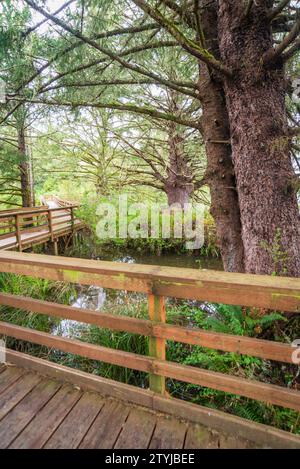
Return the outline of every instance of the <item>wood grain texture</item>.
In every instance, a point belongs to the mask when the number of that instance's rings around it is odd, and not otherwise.
[[[166,319],[165,301],[164,297],[152,295],[148,295],[148,310],[149,316],[151,323],[165,323]],[[166,343],[164,339],[160,337],[156,336],[149,336],[149,353],[150,357],[159,358],[157,359],[166,360]],[[161,376],[150,373],[149,378],[149,386],[152,391],[162,394],[164,394],[166,390],[165,378]]]
[[[188,299],[195,299],[228,304],[268,308],[296,312],[300,312],[300,278],[277,277],[193,269],[132,264],[125,264],[114,262],[80,259],[34,254],[7,252],[2,251],[0,255],[0,271],[9,272],[62,281],[142,292],[162,296],[170,296]]]
[[[107,401],[91,427],[84,438],[80,446],[81,449],[98,449],[113,448],[127,418],[130,411],[129,407],[117,401]]]
[[[183,447],[187,430],[187,424],[176,419],[163,417],[158,417],[157,420],[156,425],[149,447],[151,449],[182,449]]]
[[[115,449],[147,448],[148,448],[155,428],[156,422],[156,416],[153,414],[145,411],[141,409],[132,409],[129,415],[117,441],[115,445]]]
[[[44,446],[45,449],[74,449],[78,447],[105,403],[103,397],[95,393],[86,392],[83,395]]]
[[[9,448],[18,449],[24,449],[28,448],[37,449],[42,448],[44,445],[72,408],[79,399],[81,395],[80,391],[75,389],[69,385],[64,385],[36,415],[33,419],[11,444]]]
[[[7,448],[29,423],[35,416],[54,395],[58,391],[62,384],[54,381],[44,380],[33,389],[9,414],[0,421],[0,448],[2,449]]]
[[[41,381],[41,377],[39,375],[31,373],[27,373],[23,375],[23,376],[8,387],[7,387],[5,391],[1,393],[0,398],[0,420],[6,416],[32,389]]]

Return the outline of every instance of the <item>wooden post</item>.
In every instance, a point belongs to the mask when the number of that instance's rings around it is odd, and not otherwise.
[[[21,253],[22,249],[22,245],[21,234],[20,225],[19,216],[17,213],[15,216],[15,222],[16,236],[16,240],[18,245],[18,249]]]
[[[54,255],[58,256],[58,242],[59,241],[55,240],[54,239],[53,244]]]
[[[163,296],[151,295],[148,296],[149,315],[150,321],[157,322],[166,323],[165,300]],[[149,337],[149,355],[158,359],[165,360],[166,356],[165,339],[161,339],[156,337]],[[149,374],[149,384],[150,390],[161,394],[165,394],[165,377],[153,374]]]
[[[74,214],[73,207],[70,208],[71,212],[71,229],[73,233],[74,231]]]
[[[51,238],[52,243],[54,239],[53,228],[52,213],[50,209],[48,211],[48,218],[49,230],[51,237]]]

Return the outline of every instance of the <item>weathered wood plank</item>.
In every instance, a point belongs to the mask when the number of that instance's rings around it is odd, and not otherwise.
[[[38,374],[28,373],[23,375],[20,379],[15,382],[4,391],[0,396],[0,420],[6,416],[28,393],[41,381],[41,377]]]
[[[186,432],[187,432],[187,425],[186,423],[173,418],[158,417],[154,433],[151,439],[149,449],[182,449],[184,444]]]
[[[97,416],[104,405],[104,401],[103,397],[95,393],[86,392],[80,399],[58,428],[44,446],[45,449],[76,449],[79,445],[88,431]]]
[[[243,336],[238,336],[230,334],[208,331],[197,328],[194,329],[166,324],[153,324],[153,334],[162,337],[167,340],[172,340],[180,342],[214,349],[222,351],[248,355],[266,359],[289,363],[293,363],[291,346],[288,344]]]
[[[287,311],[300,312],[300,279],[294,278],[268,276],[188,269],[131,264],[125,264],[114,262],[79,259],[32,254],[7,252],[0,252],[0,271],[9,272],[63,281],[136,291],[157,295],[220,302],[228,304],[262,307]]]
[[[0,322],[0,333],[9,336],[24,340],[51,348],[56,348],[63,351],[88,358],[98,360],[117,365],[142,371],[149,372],[152,370],[152,363],[153,359],[140,355],[91,344],[74,339],[70,339],[59,336],[55,336],[50,334],[14,325],[10,323]]]
[[[106,328],[130,332],[135,334],[148,335],[152,334],[152,328],[151,321],[127,317],[100,312],[86,309],[73,307],[55,303],[33,299],[31,298],[4,293],[0,293],[0,304],[24,310],[61,318],[69,319],[90,324],[94,324]]]
[[[44,445],[72,408],[79,399],[81,395],[80,391],[69,385],[64,385],[51,399],[35,416],[31,422],[24,429],[12,443],[9,447],[15,449],[38,449],[43,447]]]
[[[0,393],[4,392],[10,385],[16,381],[24,374],[24,370],[19,369],[14,367],[7,367],[0,375]]]
[[[187,431],[186,438],[184,446],[185,449],[217,449],[219,446],[219,434],[210,430],[210,429],[201,425],[190,425]]]
[[[269,384],[225,374],[202,369],[190,366],[181,365],[171,362],[155,360],[153,364],[153,369],[159,374],[181,381],[190,383],[239,395],[262,401],[267,403],[285,407],[300,411],[300,392],[276,385]]]
[[[29,423],[37,413],[51,398],[58,390],[61,385],[59,382],[44,380],[39,384],[5,417],[0,421],[0,448],[3,449],[8,447],[19,434]]]
[[[82,389],[96,391],[105,396],[112,396],[118,399],[137,405],[141,405],[150,409],[179,418],[215,429],[221,432],[237,435],[252,442],[257,446],[261,445],[274,448],[300,448],[300,439],[299,435],[292,434],[269,426],[244,419],[215,409],[204,407],[200,405],[156,394],[148,390],[137,388],[134,386],[114,381],[64,366],[8,349],[7,352],[7,360],[11,363],[42,374],[42,375],[66,381],[80,386]]]
[[[120,434],[115,445],[114,449],[130,449],[134,448],[139,449],[145,449],[149,446],[153,433],[156,423],[156,415],[145,411],[141,409],[132,409]]]
[[[116,441],[122,429],[130,410],[130,408],[119,402],[115,401],[107,401],[95,421],[85,436],[79,447],[81,449],[102,449],[113,448]]]
[[[146,389],[139,388],[135,386],[130,385],[99,376],[52,362],[8,349],[7,352],[7,358],[8,362],[13,363],[17,365],[53,378],[68,382],[81,387],[81,389],[99,392],[103,395],[113,397],[117,399],[151,408],[152,406],[154,393]]]

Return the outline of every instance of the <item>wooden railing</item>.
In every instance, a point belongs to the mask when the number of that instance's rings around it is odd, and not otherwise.
[[[22,237],[23,234],[32,234],[36,233],[36,237],[49,238],[53,241],[57,232],[67,228],[74,229],[75,216],[74,211],[79,205],[69,205],[66,207],[50,208],[46,206],[25,209],[0,212],[0,243],[6,249],[17,247],[20,252],[26,244],[30,243],[30,239]]]
[[[76,206],[80,205],[75,201],[71,201],[63,199],[55,195],[45,195],[41,197],[41,202],[46,204],[46,206],[49,201],[52,202],[53,202],[59,207],[65,207]]]
[[[284,387],[212,371],[168,361],[165,354],[167,340],[205,347],[221,351],[238,353],[291,364],[293,349],[290,344],[179,326],[166,323],[165,306],[165,297],[173,297],[200,300],[252,307],[261,307],[284,312],[300,312],[300,280],[295,278],[286,278],[218,272],[201,270],[127,264],[11,252],[0,252],[0,272],[4,272],[60,281],[145,293],[149,299],[149,319],[145,320],[92,311],[0,292],[0,304],[36,313],[83,322],[110,329],[149,336],[149,356],[140,355],[91,344],[18,326],[11,323],[0,322],[0,334],[96,360],[149,373],[150,377],[150,389],[157,393],[165,393],[165,379],[169,378],[234,394],[300,411],[300,392]]]

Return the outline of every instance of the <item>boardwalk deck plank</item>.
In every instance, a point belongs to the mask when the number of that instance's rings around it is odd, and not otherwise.
[[[61,384],[57,382],[45,379],[28,394],[5,418],[0,421],[0,449],[7,448],[13,441],[31,421],[42,407],[43,407],[60,388]]]
[[[184,444],[186,432],[187,432],[187,424],[178,420],[172,418],[158,417],[156,426],[149,448],[154,449],[182,449]]]
[[[0,375],[0,393],[4,392],[7,388],[21,377],[24,373],[24,371],[20,369],[13,367],[9,367],[4,370]]]
[[[42,447],[47,441],[79,399],[81,396],[81,392],[70,385],[64,385],[45,406],[42,410],[39,411],[30,423],[19,435],[11,445],[10,448],[19,449],[29,448],[38,449]]]
[[[124,426],[115,445],[116,450],[117,449],[148,448],[155,428],[157,417],[153,414],[145,411],[141,409],[132,409]]]
[[[95,393],[85,392],[62,423],[44,446],[47,449],[74,449],[78,447],[104,405],[104,401],[103,397]]]
[[[112,448],[114,445],[122,429],[124,423],[129,413],[130,408],[119,402],[115,401],[108,401],[103,408],[90,429],[80,446],[81,449],[99,449]]]
[[[95,391],[90,391],[85,387],[81,388],[49,377],[45,378],[38,372],[9,367],[0,373],[3,389],[7,378],[7,386],[0,395],[0,448],[61,448],[70,449],[75,448],[134,449],[171,449],[238,448],[273,447],[268,441],[273,441],[274,429],[266,426],[266,431],[271,434],[271,440],[256,443],[241,437],[237,431],[213,430],[207,426],[194,423],[183,416],[179,419],[162,412],[155,412],[139,405],[127,404],[117,398],[106,397]],[[287,434],[284,441],[288,441],[288,447],[300,447],[300,440]],[[286,447],[278,442],[275,447]]]
[[[0,420],[6,416],[31,390],[41,381],[41,377],[36,374],[28,373],[23,378],[16,381],[3,392],[1,393],[0,398]]]

